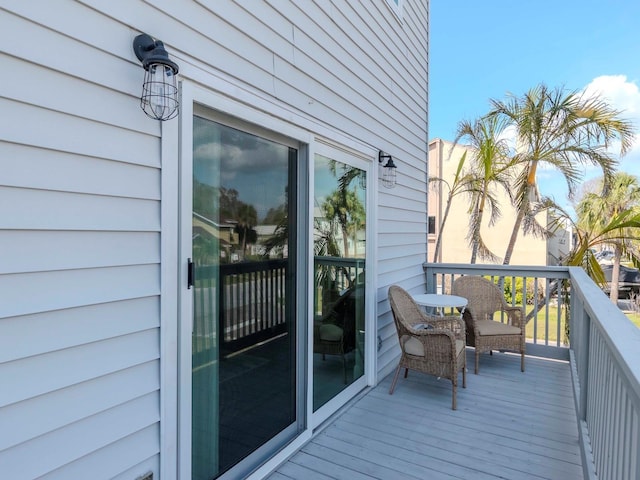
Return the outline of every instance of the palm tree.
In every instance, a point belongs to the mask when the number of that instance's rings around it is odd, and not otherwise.
[[[591,232],[601,230],[609,223],[610,219],[616,217],[623,212],[628,211],[632,212],[637,211],[640,200],[640,184],[636,177],[623,172],[617,172],[613,178],[610,188],[601,194],[587,193],[579,203],[577,207],[578,223],[582,230]],[[610,298],[613,303],[617,305],[618,297],[619,273],[621,258],[623,254],[629,251],[631,246],[630,241],[635,232],[620,228],[600,236],[605,240],[609,239],[609,243],[614,245],[614,255],[611,281]]]
[[[506,139],[501,138],[507,122],[497,116],[483,117],[473,122],[463,121],[459,123],[454,145],[461,140],[466,140],[472,149],[472,155],[469,175],[466,177],[467,185],[466,191],[471,197],[469,234],[468,236],[472,250],[470,263],[474,264],[478,255],[483,259],[495,261],[499,258],[486,246],[481,235],[481,228],[485,210],[488,204],[489,218],[489,226],[493,226],[501,214],[499,203],[495,195],[494,185],[499,185],[510,195],[510,179],[509,170],[510,166],[509,149]]]
[[[592,252],[593,248],[616,241],[632,242],[640,240],[640,214],[636,208],[624,210],[607,219],[599,225],[593,225],[594,228],[587,228],[574,220],[570,214],[559,206],[554,204],[551,199],[543,198],[541,202],[554,213],[548,229],[552,231],[560,227],[565,228],[569,226],[573,233],[575,241],[571,251],[563,260],[564,265],[582,267],[594,282],[602,287],[606,286],[606,279],[603,271]],[[567,297],[568,282],[565,280],[552,282],[547,295],[526,315],[526,322],[530,321],[545,305],[547,300],[556,292],[563,291],[563,295]],[[568,336],[568,331],[564,333]]]
[[[491,100],[493,108],[488,115],[502,118],[516,129],[516,151],[512,160],[521,168],[515,183],[515,206],[518,212],[504,258],[503,264],[509,264],[520,229],[524,227],[524,233],[539,234],[548,232],[537,223],[532,215],[532,204],[537,201],[536,173],[540,164],[545,164],[560,171],[565,179],[571,197],[581,176],[581,166],[592,164],[603,171],[605,188],[609,186],[617,162],[608,150],[614,140],[620,140],[620,156],[624,155],[633,143],[633,128],[630,122],[621,118],[619,111],[613,109],[599,97],[587,97],[574,91],[568,93],[562,88],[551,89],[542,84],[530,90],[521,97],[510,97],[504,101]]]

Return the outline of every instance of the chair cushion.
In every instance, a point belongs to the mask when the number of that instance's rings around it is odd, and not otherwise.
[[[405,352],[411,355],[420,356],[424,356],[424,347],[422,343],[416,338],[411,336],[403,335],[403,343]]]
[[[324,324],[319,327],[320,340],[327,341],[341,341],[343,334],[343,329],[336,325],[332,324]]]
[[[401,338],[403,343],[405,352],[408,354],[416,356],[425,356],[424,351],[424,347],[422,343],[417,338],[412,336],[405,335]],[[465,342],[462,340],[456,340],[456,354],[459,354],[465,347]]]
[[[476,329],[479,335],[484,336],[507,335],[519,335],[521,332],[521,328],[491,320],[482,320],[475,322]]]

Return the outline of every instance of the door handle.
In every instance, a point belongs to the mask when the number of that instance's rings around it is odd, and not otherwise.
[[[194,265],[191,259],[192,258],[188,258],[187,267],[187,276],[188,274],[187,283],[188,289],[191,289],[194,284]]]

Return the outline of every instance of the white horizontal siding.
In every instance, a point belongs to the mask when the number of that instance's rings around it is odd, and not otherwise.
[[[252,1],[247,10],[231,2],[206,1],[184,2],[173,2],[169,0],[154,0],[148,3],[167,15],[169,21],[182,21],[189,19],[188,27],[224,50],[220,62],[225,63],[225,56],[232,55],[238,59],[243,59],[245,64],[250,65],[255,69],[269,74],[273,72],[273,56],[282,54],[286,56],[292,52],[287,37],[292,38],[291,25],[281,23],[272,27],[264,24],[265,19],[269,21],[277,15],[270,15],[260,18],[255,17],[264,6]],[[213,59],[212,52],[195,57],[203,60],[215,67],[220,65]],[[188,49],[183,49],[180,45],[180,49],[193,55]],[[250,78],[240,74],[239,78]],[[241,68],[238,64],[235,68]]]
[[[158,362],[154,360],[90,380],[75,384],[69,388],[56,390],[47,395],[37,396],[25,401],[12,404],[4,409],[5,414],[0,417],[0,431],[15,433],[10,437],[6,435],[0,436],[0,451],[61,428],[126,402],[132,398],[137,398],[153,392],[159,389],[157,374]],[[75,404],[75,409],[65,408],[71,404]],[[85,399],[83,402],[76,402],[77,398]]]
[[[0,7],[6,11],[0,17],[0,39],[3,52],[14,57],[69,75],[70,79],[79,78],[98,85],[110,88],[135,100],[141,88],[140,65],[132,50],[133,33],[127,25],[111,21],[97,10],[84,7],[78,3],[64,0],[49,0],[45,6],[31,2],[4,2]],[[119,124],[138,119],[136,129],[159,133],[161,127],[155,122],[139,122],[145,115],[141,113],[128,119],[120,118]],[[89,105],[109,106],[98,98],[93,98]],[[63,110],[79,108],[68,105]],[[42,88],[47,89],[47,84],[41,84]],[[57,95],[69,95],[65,91]],[[99,114],[101,109],[96,109],[94,113]],[[44,45],[48,48],[33,48]]]
[[[160,222],[159,202],[152,200],[144,200],[119,197],[110,197],[20,188],[2,187],[0,191],[0,228],[9,229],[32,229],[97,230],[158,231]]]
[[[97,452],[92,457],[92,462],[96,461],[93,470],[100,468],[105,469],[106,460],[112,455],[122,459],[125,456],[135,459],[143,458],[143,455],[137,455],[137,450],[129,447],[126,442],[130,442],[138,448],[142,445],[147,445],[151,442],[145,439],[151,439],[160,435],[157,426],[145,430],[136,435],[119,442],[118,446],[124,450],[122,454],[115,451],[113,455],[110,451],[105,453],[105,459],[98,457],[101,452]],[[126,480],[137,479],[150,472],[158,472],[161,468],[160,454],[156,454],[146,460],[139,463],[127,470],[123,471],[118,474],[114,474],[109,478],[112,480]],[[69,477],[62,476],[59,480],[64,480]],[[145,437],[141,438],[144,433]]]
[[[161,260],[156,232],[104,231],[80,231],[76,230],[60,231],[36,230],[5,230],[0,237],[0,252],[0,275],[10,273],[26,273],[42,271],[64,270],[157,263]]]
[[[251,50],[251,62],[243,61],[235,52],[235,48],[245,49],[240,44],[220,44],[235,30],[243,30],[237,26],[232,26],[213,16],[209,17],[210,22],[199,30],[190,28],[190,23],[199,21],[195,16],[180,14],[180,11],[193,12],[189,8],[190,2],[175,3],[176,16],[166,14],[160,8],[173,8],[169,2],[154,2],[148,5],[142,2],[131,2],[127,0],[113,0],[107,3],[96,0],[78,0],[82,3],[125,25],[136,24],[131,28],[138,32],[142,31],[159,38],[170,48],[173,58],[179,58],[182,51],[185,58],[192,58],[205,68],[220,69],[232,78],[244,80],[250,79],[253,87],[265,92],[273,93],[273,82],[269,72],[272,68],[272,56],[265,50],[257,49],[254,54]],[[125,51],[131,52],[130,58],[135,59],[129,43]],[[243,38],[243,42],[252,42],[248,36]],[[216,41],[209,40],[210,36],[215,37]],[[129,42],[133,40],[133,36],[129,36]]]
[[[45,6],[28,2],[0,2],[0,63],[13,74],[0,99],[0,163],[0,298],[0,470],[2,478],[112,478],[124,472],[144,473],[137,467],[159,471],[160,363],[160,155],[160,123],[148,120],[137,104],[143,73],[131,49],[132,31],[129,26],[109,20],[104,14],[75,2],[53,0]]]
[[[157,328],[132,334],[26,358],[1,364],[4,379],[12,379],[11,388],[3,388],[0,392],[0,407],[9,405],[109,374],[136,365],[159,359],[159,341]],[[17,382],[17,379],[25,378],[27,372],[28,381]],[[73,408],[71,403],[67,408]]]
[[[160,170],[155,166],[138,165],[79,155],[5,142],[0,142],[0,148],[4,154],[0,158],[0,171],[2,171],[2,184],[8,186],[91,194],[156,200],[160,200]]]
[[[159,397],[157,391],[133,400],[48,433],[0,452],[0,472],[7,472],[12,480],[25,480],[37,478],[106,447],[116,441],[125,439],[139,431],[156,425],[159,419]],[[109,455],[108,459],[118,471],[122,471],[119,458]],[[138,445],[137,450],[149,445],[148,440],[146,444]],[[150,449],[148,456],[152,455],[154,449]],[[89,472],[84,472],[81,478],[87,476]],[[99,472],[93,472],[99,477]]]
[[[426,57],[420,70],[409,68],[408,58],[414,56],[413,50],[391,40],[396,37],[414,37],[411,31],[403,31],[386,4],[374,1],[362,9],[364,17],[349,23],[352,2],[289,2],[255,3],[203,2],[207,9],[185,2],[153,1],[154,8],[121,0],[105,4],[96,0],[82,0],[87,4],[126,24],[132,18],[140,19],[137,27],[159,36],[170,46],[173,55],[217,71],[234,81],[278,99],[303,114],[308,114],[335,128],[373,145],[383,144],[394,146],[395,150],[409,153],[408,162],[424,162],[426,137]],[[314,59],[318,67],[311,75],[298,62],[298,54]],[[261,28],[245,28],[256,21],[257,16],[265,25]],[[384,28],[373,28],[365,21],[374,18]],[[292,36],[288,23],[299,33],[293,35],[292,46],[285,46]],[[335,20],[343,16],[346,22],[341,28]],[[362,98],[361,92],[370,90],[372,94]],[[323,9],[329,8],[335,18],[327,15]],[[339,110],[335,108],[336,102],[345,102]],[[337,67],[336,59],[344,59]],[[276,25],[269,26],[272,18]]]
[[[415,116],[413,121],[426,113],[426,93],[422,88],[426,81],[426,67],[422,58],[414,56],[426,54],[426,48],[416,48],[411,43],[414,32],[405,28],[392,17],[385,14],[387,7],[380,2],[375,2],[371,5],[353,2],[342,2],[339,10],[332,18],[356,48],[370,44],[372,48],[368,49],[366,62],[362,63],[362,68],[370,70],[379,80],[387,84],[393,91],[399,104],[394,108],[407,109]],[[389,33],[402,31],[402,35],[397,36]],[[415,102],[416,98],[424,99],[422,102]],[[321,6],[327,3],[315,1]],[[383,74],[379,73],[375,67],[379,67]]]
[[[6,97],[51,110],[64,112],[68,114],[111,124],[151,134],[155,129],[153,125],[147,126],[147,122],[141,122],[140,110],[136,101],[137,96],[130,95],[77,78],[4,54],[0,58],[0,63],[12,72],[12,80],[3,91]],[[99,63],[106,54],[102,52],[95,52],[95,62]],[[57,43],[59,37],[52,37],[53,44]],[[38,88],[34,88],[34,79],[37,79]]]
[[[0,291],[2,295],[0,305],[0,319],[16,315],[23,315],[80,306],[111,302],[127,299],[158,295],[160,290],[159,265],[151,265],[116,267],[76,270],[43,272],[6,275],[0,276]]]
[[[65,480],[86,478],[89,471],[96,478],[107,478],[111,480],[134,480],[149,472],[159,472],[159,454],[153,446],[160,434],[158,423],[153,424],[123,438],[119,441],[105,446],[88,454],[80,459],[59,468],[43,478],[47,480]]]
[[[120,161],[130,163],[146,164],[156,167],[160,166],[158,139],[150,135],[140,135],[139,133],[101,123],[23,103],[0,98],[0,111],[12,111],[12,116],[6,115],[0,116],[0,140],[65,152]],[[102,108],[110,108],[105,103]]]
[[[5,318],[0,321],[0,364],[41,354],[74,347],[147,330],[158,327],[159,303],[156,295],[148,297],[117,301],[109,303],[63,309],[54,311],[47,310],[41,313]]]
[[[294,26],[281,5],[274,6],[265,1],[261,2],[246,1],[242,2],[221,2],[213,0],[195,0],[195,3],[200,5],[214,16],[223,21],[236,30],[237,34],[244,40],[243,35],[250,34],[252,39],[267,49],[274,52],[278,56],[294,62]],[[206,15],[198,19],[199,22],[191,26],[195,27],[202,27],[203,18],[210,20],[212,16]],[[231,51],[235,50],[233,43],[222,38],[218,40],[224,43]],[[201,30],[211,38],[216,38],[216,35],[210,35],[209,26],[204,26]],[[240,26],[244,27],[246,33],[242,34]],[[170,3],[164,3],[165,8],[170,7]],[[203,10],[197,10],[199,16]],[[250,57],[254,52],[249,52]],[[199,7],[189,7],[194,9]]]

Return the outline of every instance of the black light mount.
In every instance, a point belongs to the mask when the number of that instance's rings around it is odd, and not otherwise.
[[[379,164],[383,164],[383,168],[382,183],[386,188],[394,188],[396,184],[396,166],[391,155],[387,154],[380,150],[379,153],[379,159],[378,157]]]
[[[140,60],[145,71],[141,101],[141,108],[149,117],[163,121],[168,120],[177,116],[179,107],[177,81],[176,76],[179,70],[178,65],[170,59],[162,41],[157,40],[147,34],[140,34],[134,38],[133,49],[136,57]]]

